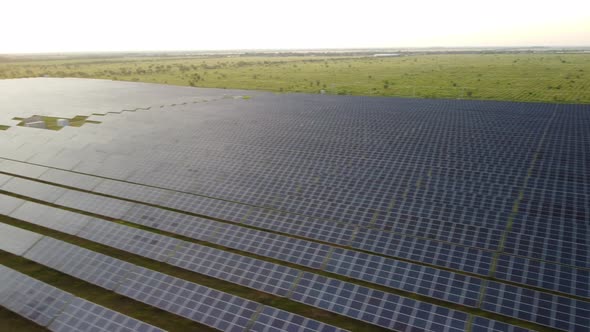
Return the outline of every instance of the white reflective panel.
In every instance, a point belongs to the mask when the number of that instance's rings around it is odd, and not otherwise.
[[[0,195],[0,214],[4,215],[8,215],[9,214],[18,207],[22,205],[25,201],[21,199],[1,194]]]
[[[6,224],[0,223],[0,249],[11,253],[17,255],[21,255],[24,253],[40,239],[44,236],[30,231],[25,230]]]

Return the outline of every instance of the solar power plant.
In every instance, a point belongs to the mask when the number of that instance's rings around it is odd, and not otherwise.
[[[552,104],[285,94],[219,89],[205,89],[95,80],[38,78],[0,81],[0,125],[10,126],[0,132],[0,304],[6,309],[52,331],[157,331],[165,328],[104,306],[51,285],[51,280],[40,280],[14,262],[25,262],[95,287],[214,331],[590,331],[590,105]],[[58,117],[88,116],[91,123],[55,131],[17,126],[19,119],[36,115]]]

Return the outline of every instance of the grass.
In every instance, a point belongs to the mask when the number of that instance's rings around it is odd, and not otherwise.
[[[96,78],[204,87],[250,89],[284,92],[318,93],[323,90],[330,94],[440,98],[484,99],[516,101],[590,103],[590,54],[442,54],[395,57],[397,58],[296,56],[272,57],[239,57],[145,58],[84,59],[0,62],[0,78],[36,77],[40,76]]]

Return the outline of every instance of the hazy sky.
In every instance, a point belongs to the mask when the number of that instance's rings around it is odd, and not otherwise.
[[[189,1],[175,0],[157,1],[103,0],[99,1],[41,0],[4,0],[2,4],[2,16],[0,20],[0,53],[39,52],[157,50],[197,50],[283,48],[429,47],[434,46],[527,46],[538,45],[557,46],[590,45],[590,0],[504,0],[482,1],[474,0],[334,1],[321,0],[273,1],[260,0],[226,1]]]

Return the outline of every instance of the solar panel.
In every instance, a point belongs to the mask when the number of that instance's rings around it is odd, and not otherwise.
[[[21,255],[26,252],[38,241],[42,238],[42,235],[32,232],[15,227],[4,223],[0,223],[0,238],[3,241],[0,241],[0,249],[16,255]]]
[[[489,281],[482,306],[484,310],[501,314],[505,316],[517,318],[527,321],[533,322],[560,330],[565,331],[570,331],[583,330],[590,326],[590,302],[585,302],[551,294]]]
[[[93,189],[94,192],[112,195],[119,197],[131,199],[153,204],[160,204],[168,198],[173,193],[164,190],[126,183],[105,179],[97,187]],[[92,177],[86,177],[92,179]]]
[[[0,266],[0,273],[2,276],[2,289],[0,299],[0,304],[6,308],[42,326],[46,326],[57,317],[65,306],[73,300],[74,296],[70,294],[36,280],[3,266]]]
[[[420,329],[436,331],[464,331],[466,327],[467,314],[457,311],[368,288],[308,273],[304,273],[293,291],[292,299],[310,305],[393,330]]]
[[[322,332],[334,332],[339,330],[332,326],[328,325],[297,315],[292,314],[288,312],[265,306],[260,313],[257,319],[249,329],[252,331],[279,332],[285,331],[292,332],[313,332],[317,331]]]
[[[158,332],[163,330],[117,312],[80,298],[4,266],[0,265],[0,305],[1,305],[38,324],[45,327],[51,331],[59,332],[80,331],[129,331]]]
[[[280,296],[287,296],[300,271],[295,269],[243,256],[233,254],[220,250],[202,246],[187,245],[179,249],[167,262],[168,263],[192,271],[248,287],[268,293]]]
[[[413,238],[397,234],[389,235],[373,230],[361,230],[357,235],[352,243],[352,247],[389,256],[399,257],[425,263],[477,274],[484,276],[488,274],[491,266],[492,256],[491,252],[469,247],[458,246],[454,244],[435,241],[422,238]]]
[[[568,266],[530,259],[522,257],[504,255],[500,255],[495,273],[495,276],[500,279],[519,283],[582,297],[590,298],[590,270],[584,269],[580,269]]]
[[[505,323],[500,321],[490,319],[483,317],[477,316],[473,318],[471,329],[472,332],[486,332],[490,331],[505,332],[526,332],[531,330]]]
[[[160,261],[166,261],[181,245],[185,245],[184,241],[137,229],[101,220],[95,220],[82,230],[78,235],[79,237],[140,255],[146,257]]]
[[[114,218],[120,218],[131,208],[132,203],[122,201],[114,199],[76,191],[68,190],[60,198],[55,201],[56,204],[84,211],[86,211]]]
[[[55,169],[49,169],[38,178],[41,180],[58,184],[68,186],[79,188],[85,190],[90,190],[94,189],[97,185],[104,181],[104,180],[100,178],[87,176],[82,174]]]
[[[476,306],[480,294],[482,281],[481,279],[410,263],[338,248],[332,254],[326,265],[326,271],[398,289],[468,306]]]
[[[124,279],[129,270],[133,269],[133,265],[92,251],[82,249],[76,246],[48,237],[44,237],[23,257],[80,279],[110,290],[116,289]]]
[[[244,330],[258,308],[260,304],[227,294],[219,291],[165,275],[157,272],[141,268],[136,268],[129,273],[126,280],[116,292],[123,295],[204,324],[222,330]]]
[[[29,201],[23,201],[24,204],[13,210],[9,215],[14,218],[34,224],[35,224],[62,232],[75,235],[90,222],[96,218],[61,209],[56,208]]]
[[[7,215],[23,204],[25,203],[25,201],[21,199],[9,196],[2,194],[0,194],[0,214]]]
[[[4,172],[10,173],[33,178],[37,178],[47,170],[47,168],[42,166],[34,165],[11,160],[4,159],[0,166],[0,170]]]
[[[15,177],[0,187],[0,189],[8,192],[41,200],[53,203],[60,197],[63,195],[66,190],[62,188],[32,181]]]
[[[0,174],[0,187],[5,183],[11,179],[12,177],[8,175],[2,174]],[[0,159],[0,168],[4,161]]]
[[[79,331],[127,331],[158,332],[163,330],[127,316],[121,314],[111,310],[80,298],[75,298],[69,304],[53,322],[47,327],[52,331],[60,332]]]
[[[505,243],[504,252],[521,256],[527,257],[584,268],[590,267],[590,258],[585,254],[589,251],[588,243],[582,239],[574,239],[563,232],[556,232],[552,234],[545,234],[542,236],[536,236],[529,233],[509,232]],[[586,233],[580,230],[580,233],[584,234]],[[559,236],[554,235],[559,234]]]

